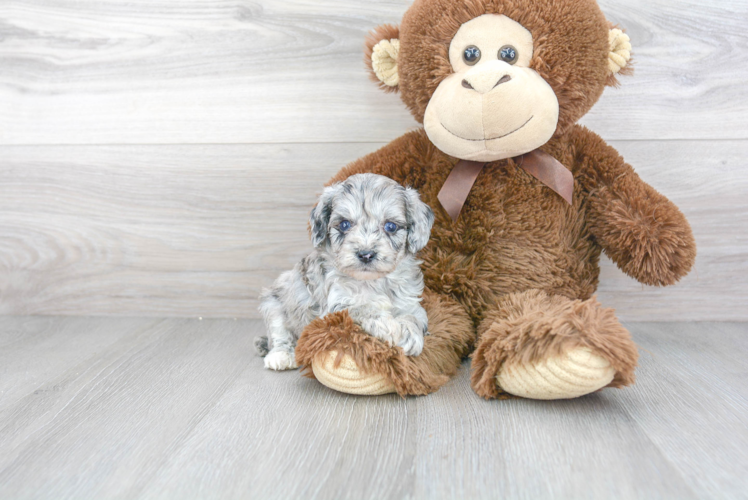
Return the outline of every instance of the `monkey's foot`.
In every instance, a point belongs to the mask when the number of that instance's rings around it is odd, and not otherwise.
[[[340,392],[358,395],[379,395],[397,392],[394,383],[385,376],[379,373],[366,373],[360,370],[357,364],[349,354],[343,354],[336,368],[336,362],[339,352],[334,350],[321,353],[312,361],[312,371],[316,379],[324,385]]]
[[[589,348],[581,347],[567,352],[559,356],[532,363],[508,363],[503,365],[496,378],[500,387],[507,393],[525,398],[547,400],[576,398],[596,391],[610,384],[617,373],[608,360],[592,352]]]
[[[350,317],[346,311],[327,315],[312,322],[303,332],[296,347],[296,360],[306,375],[335,390],[349,394],[376,395],[396,392],[400,395],[424,395],[436,391],[456,373],[463,357],[467,354],[473,336],[472,323],[462,307],[451,299],[425,292],[423,303],[429,317],[429,329],[431,334],[425,337],[423,351],[419,356],[406,356],[401,347],[393,347],[363,331]]]
[[[613,310],[601,307],[595,298],[584,300],[571,299],[537,290],[530,290],[504,296],[478,327],[480,339],[472,356],[472,369],[471,384],[476,393],[487,399],[516,396],[534,399],[565,399],[579,397],[607,387],[623,387],[633,383],[638,356],[637,349],[628,332],[616,318]]]

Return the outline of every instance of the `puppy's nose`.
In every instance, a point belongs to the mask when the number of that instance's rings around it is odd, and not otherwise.
[[[373,251],[371,250],[362,250],[356,253],[359,260],[364,263],[368,263],[375,259],[377,254]]]

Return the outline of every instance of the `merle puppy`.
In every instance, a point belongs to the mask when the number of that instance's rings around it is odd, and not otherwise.
[[[256,350],[263,356],[266,369],[281,370],[296,368],[294,350],[301,331],[314,319],[336,311],[347,310],[352,319],[371,335],[403,349],[406,355],[420,355],[428,328],[426,312],[420,304],[424,284],[419,261],[414,255],[427,244],[434,219],[433,213],[414,189],[403,187],[389,178],[373,174],[358,174],[325,189],[310,217],[312,238],[315,249],[291,270],[281,274],[272,287],[263,291],[260,309],[264,316],[269,336],[255,339]]]

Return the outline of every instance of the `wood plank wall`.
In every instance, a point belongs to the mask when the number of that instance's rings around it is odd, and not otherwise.
[[[0,4],[0,314],[126,315],[255,317],[258,291],[309,250],[305,217],[324,181],[345,164],[383,145],[417,125],[396,96],[383,94],[368,79],[361,59],[365,33],[382,22],[397,23],[410,2],[406,0],[180,0],[6,0]],[[745,29],[748,10],[745,0],[599,1],[608,18],[626,28],[634,43],[636,75],[623,78],[620,89],[610,89],[583,122],[618,148],[644,179],[675,201],[691,219],[700,251],[695,270],[677,286],[663,289],[645,287],[621,274],[610,261],[604,259],[599,297],[625,320],[747,320],[748,316],[748,39]]]

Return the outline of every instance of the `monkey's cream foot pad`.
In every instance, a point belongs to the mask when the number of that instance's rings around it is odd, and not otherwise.
[[[379,395],[397,392],[394,383],[384,375],[377,373],[366,373],[360,370],[353,358],[348,354],[342,354],[336,350],[320,353],[312,362],[312,371],[316,379],[325,386],[343,393],[362,395]]]
[[[557,357],[546,359],[536,363],[517,363],[504,365],[496,377],[499,385],[504,391],[510,394],[526,398],[547,400],[576,398],[596,391],[610,384],[616,373],[609,361],[585,347],[579,347]]]
[[[429,317],[429,329],[432,334],[425,336],[423,352],[418,356],[406,356],[401,348],[392,346],[367,334],[352,320],[346,311],[327,315],[312,322],[303,332],[296,347],[296,360],[304,374],[339,392],[362,395],[381,395],[395,392],[400,395],[424,395],[435,391],[443,385],[457,372],[469,346],[472,326],[466,315],[458,315],[454,308],[460,307],[448,300],[425,291],[422,301]]]

